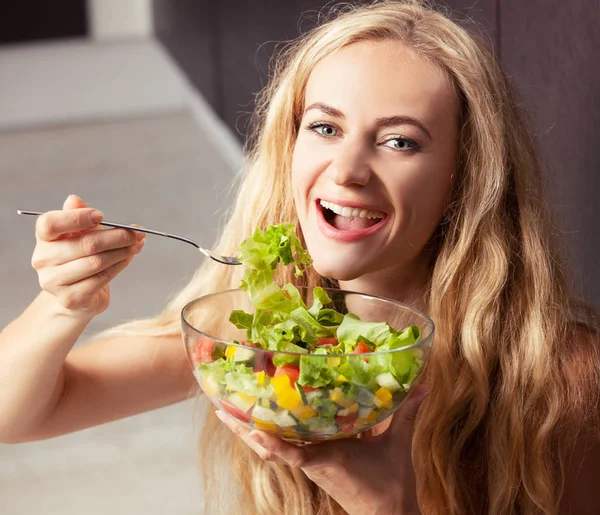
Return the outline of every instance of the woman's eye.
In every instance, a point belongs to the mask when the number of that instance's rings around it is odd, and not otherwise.
[[[415,152],[420,150],[420,146],[414,141],[409,138],[403,137],[398,137],[386,140],[383,144],[394,150],[399,151],[404,151]]]
[[[338,130],[334,127],[328,124],[318,123],[309,125],[308,129],[322,136],[327,137],[333,137],[337,135]]]

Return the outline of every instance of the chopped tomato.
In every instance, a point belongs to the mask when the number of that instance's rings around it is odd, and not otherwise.
[[[341,432],[347,433],[353,430],[356,419],[356,413],[352,413],[345,416],[335,416],[335,420],[339,427]]]
[[[328,345],[337,346],[339,343],[336,337],[323,337],[319,338],[319,342],[313,345],[318,346],[324,346]]]
[[[281,367],[277,367],[275,371],[274,377],[277,377],[281,375],[287,375],[290,379],[290,384],[293,386],[298,379],[300,374],[299,366],[288,364]]]
[[[195,363],[208,363],[214,361],[212,358],[212,352],[215,345],[215,341],[207,338],[201,338],[198,342],[193,348],[192,353],[193,359]]]
[[[251,416],[252,408],[246,413],[243,412],[238,408],[225,399],[220,399],[220,403],[222,408],[234,417],[239,420],[248,423],[251,421]]]
[[[359,354],[371,352],[368,346],[365,342],[361,340],[357,345],[354,350],[353,353],[355,353]]]
[[[302,386],[303,391],[307,392],[311,392],[318,391],[319,389],[318,387]]]

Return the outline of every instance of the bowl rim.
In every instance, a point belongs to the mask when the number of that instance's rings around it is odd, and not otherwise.
[[[211,335],[195,327],[186,320],[185,313],[192,305],[208,298],[228,293],[239,292],[245,292],[239,287],[215,292],[194,298],[183,306],[180,313],[182,324],[202,336],[223,344],[246,349],[251,349],[256,352],[266,352],[274,355],[307,356],[318,358],[343,357],[359,356],[362,357],[377,356],[399,352],[414,348],[425,346],[432,341],[435,331],[435,324],[431,318],[423,311],[404,303],[390,298],[349,290],[334,288],[322,288],[327,292],[332,292],[356,295],[367,298],[385,302],[399,306],[417,314],[425,320],[430,330],[429,334],[425,338],[421,338],[414,343],[403,347],[388,350],[378,351],[374,351],[358,354],[354,353],[338,354],[320,354],[293,352],[267,349],[260,347],[251,347]],[[305,286],[294,286],[300,290],[308,290],[313,288]],[[188,346],[185,345],[187,351]]]

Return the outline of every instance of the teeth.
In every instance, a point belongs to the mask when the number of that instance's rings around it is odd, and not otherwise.
[[[373,210],[368,210],[357,208],[353,208],[346,206],[340,206],[332,202],[321,200],[320,203],[323,207],[332,211],[335,213],[344,217],[356,217],[374,219],[380,219],[384,217],[384,213]]]

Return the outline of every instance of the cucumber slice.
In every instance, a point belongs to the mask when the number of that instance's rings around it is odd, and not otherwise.
[[[228,397],[228,401],[234,406],[240,410],[245,413],[249,411],[254,405],[254,403],[251,403],[244,399],[237,393],[233,393]]]
[[[252,417],[258,419],[262,421],[268,422],[273,421],[274,417],[277,413],[272,410],[258,405],[255,405],[252,412]]]
[[[235,349],[234,360],[234,361],[239,362],[244,361],[248,361],[254,357],[255,353],[256,352],[249,348],[245,348],[239,347]]]
[[[357,418],[362,419],[367,419],[371,414],[373,410],[372,408],[366,407],[360,407],[357,412]]]
[[[375,377],[380,386],[387,388],[392,391],[398,390],[402,389],[400,385],[393,376],[390,372],[384,372]]]
[[[272,408],[270,399],[267,397],[260,397],[257,404],[267,409]]]
[[[298,421],[292,416],[288,410],[280,410],[273,416],[272,421],[276,424],[281,427],[290,427],[296,425]]]
[[[332,436],[338,433],[339,431],[337,424],[323,419],[316,418],[314,419],[310,419],[306,421],[306,425],[309,431],[317,433],[321,435],[328,436]]]
[[[372,391],[367,388],[363,387],[359,387],[356,396],[356,400],[360,405],[369,407],[374,405],[374,395]]]

